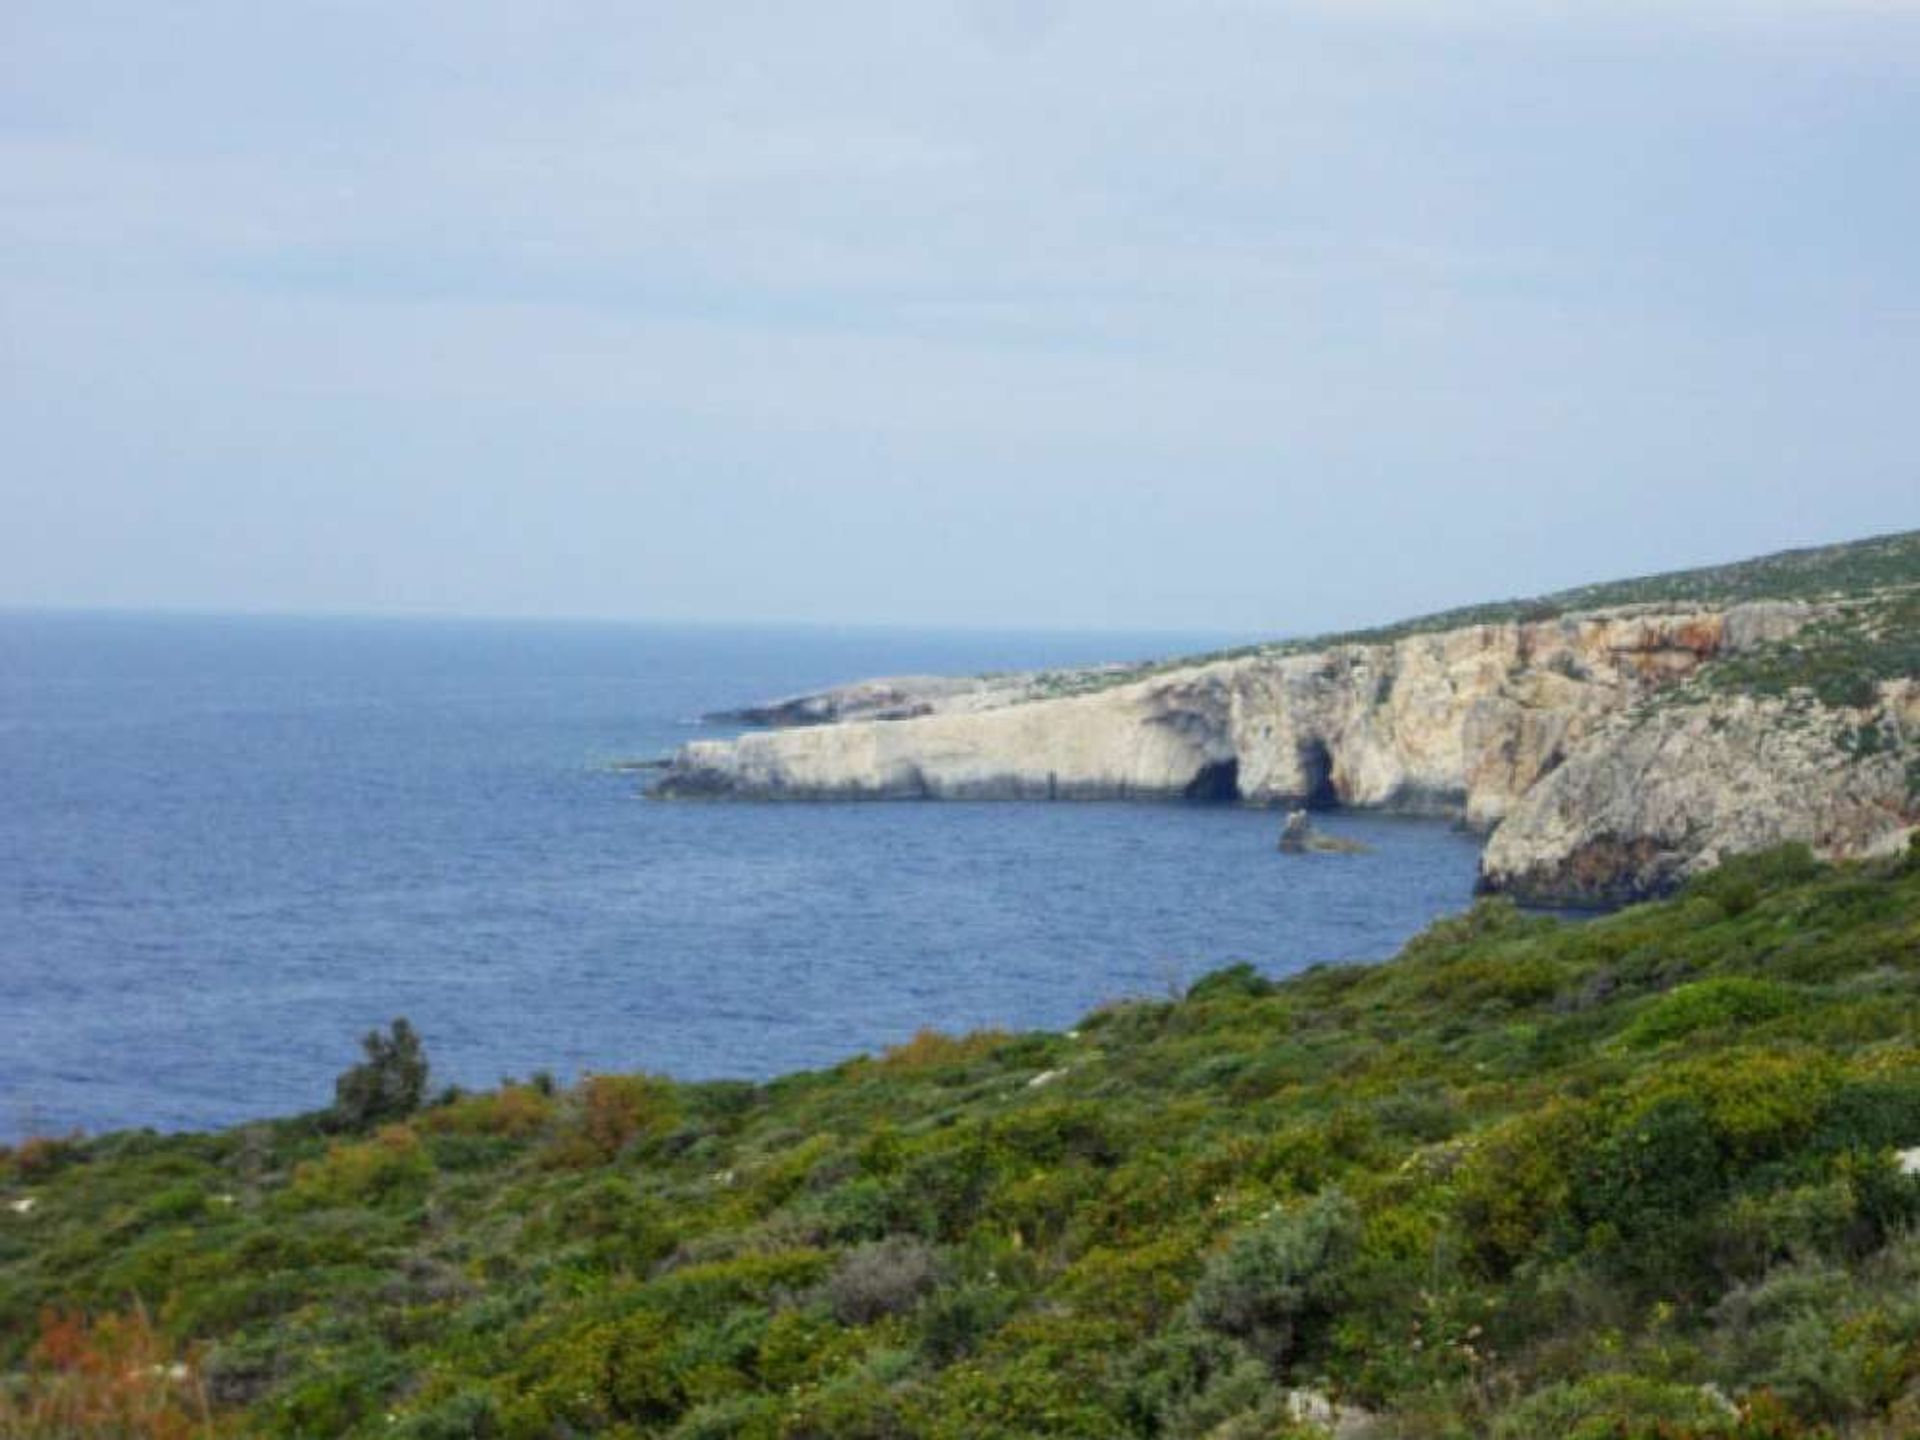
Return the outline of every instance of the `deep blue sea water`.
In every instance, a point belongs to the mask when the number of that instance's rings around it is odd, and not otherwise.
[[[1272,812],[1186,805],[672,804],[647,801],[611,761],[666,752],[709,710],[871,674],[992,669],[1175,653],[1226,637],[926,633],[529,623],[0,614],[0,1134],[205,1126],[323,1106],[363,1031],[404,1013],[424,1035],[437,1082],[489,1084],[506,1074],[645,1068],[683,1077],[767,1076],[899,1042],[920,1027],[1062,1027],[1104,999],[1155,993],[1238,958],[1279,974],[1319,961],[1383,958],[1431,918],[1468,901],[1477,843],[1441,824],[1349,816],[1327,822],[1378,847],[1369,857],[1278,856]]]

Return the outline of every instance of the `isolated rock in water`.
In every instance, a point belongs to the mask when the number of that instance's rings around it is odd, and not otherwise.
[[[1304,853],[1308,848],[1308,842],[1313,833],[1309,816],[1305,810],[1294,810],[1288,814],[1279,839],[1278,848],[1282,853]]]
[[[1362,842],[1342,837],[1323,834],[1313,827],[1307,811],[1296,810],[1289,813],[1278,843],[1278,850],[1287,854],[1316,853],[1359,854],[1371,852],[1371,847]]]

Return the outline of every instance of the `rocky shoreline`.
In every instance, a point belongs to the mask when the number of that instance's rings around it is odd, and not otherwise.
[[[1706,684],[1723,663],[1772,653],[1831,627],[1851,601],[1764,600],[1730,605],[1633,605],[1437,630],[1295,652],[1278,649],[1130,672],[1114,668],[966,680],[916,678],[870,681],[735,714],[775,728],[682,746],[650,791],[663,799],[1209,800],[1291,808],[1350,808],[1446,816],[1487,834],[1480,887],[1550,904],[1608,904],[1662,893],[1729,854],[1799,840],[1830,858],[1886,853],[1905,846],[1919,816],[1907,738],[1920,730],[1920,687],[1907,677],[1877,682],[1837,707],[1808,695],[1759,697]]]

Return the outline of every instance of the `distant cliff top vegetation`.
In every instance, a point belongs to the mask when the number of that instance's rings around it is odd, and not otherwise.
[[[1395,638],[1405,634],[1448,630],[1479,624],[1548,619],[1571,613],[1646,604],[1728,605],[1761,600],[1831,600],[1857,596],[1883,588],[1920,583],[1920,529],[1828,546],[1791,550],[1744,561],[1577,587],[1530,599],[1517,599],[1459,608],[1384,627],[1289,644],[1311,649],[1334,643]]]
[[[1831,601],[1862,597],[1879,591],[1920,585],[1920,529],[1839,544],[1791,550],[1738,562],[1587,585],[1532,598],[1512,599],[1465,606],[1376,627],[1252,644],[1126,666],[1050,671],[1036,697],[1103,690],[1177,668],[1253,656],[1310,653],[1340,645],[1388,643],[1411,635],[1437,633],[1480,625],[1549,620],[1572,613],[1644,605],[1729,605],[1760,600]]]

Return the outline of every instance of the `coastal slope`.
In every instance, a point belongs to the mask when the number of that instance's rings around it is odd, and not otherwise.
[[[781,727],[684,745],[653,787],[657,797],[776,800],[923,799],[1212,799],[1276,806],[1347,807],[1450,816],[1489,833],[1482,887],[1560,903],[1608,902],[1661,892],[1727,854],[1797,840],[1833,858],[1897,851],[1920,816],[1909,738],[1915,731],[1914,599],[1920,579],[1920,535],[1911,534],[1442,616],[1389,631],[1130,668],[1113,666],[974,681],[879,680],[747,713]]]
[[[25,1440],[115,1435],[413,1440],[612,1440],[1407,1440],[1454,1435],[1504,1440],[1894,1440],[1920,1431],[1920,855],[1827,868],[1790,847],[1736,860],[1660,902],[1575,924],[1490,899],[1433,925],[1389,963],[1322,966],[1273,982],[1243,964],[1204,976],[1180,994],[1106,1003],[1063,1033],[919,1034],[882,1053],[762,1084],[595,1073],[567,1086],[543,1075],[480,1093],[345,1083],[333,1110],[196,1136],[137,1132],[0,1146],[0,1434]]]

